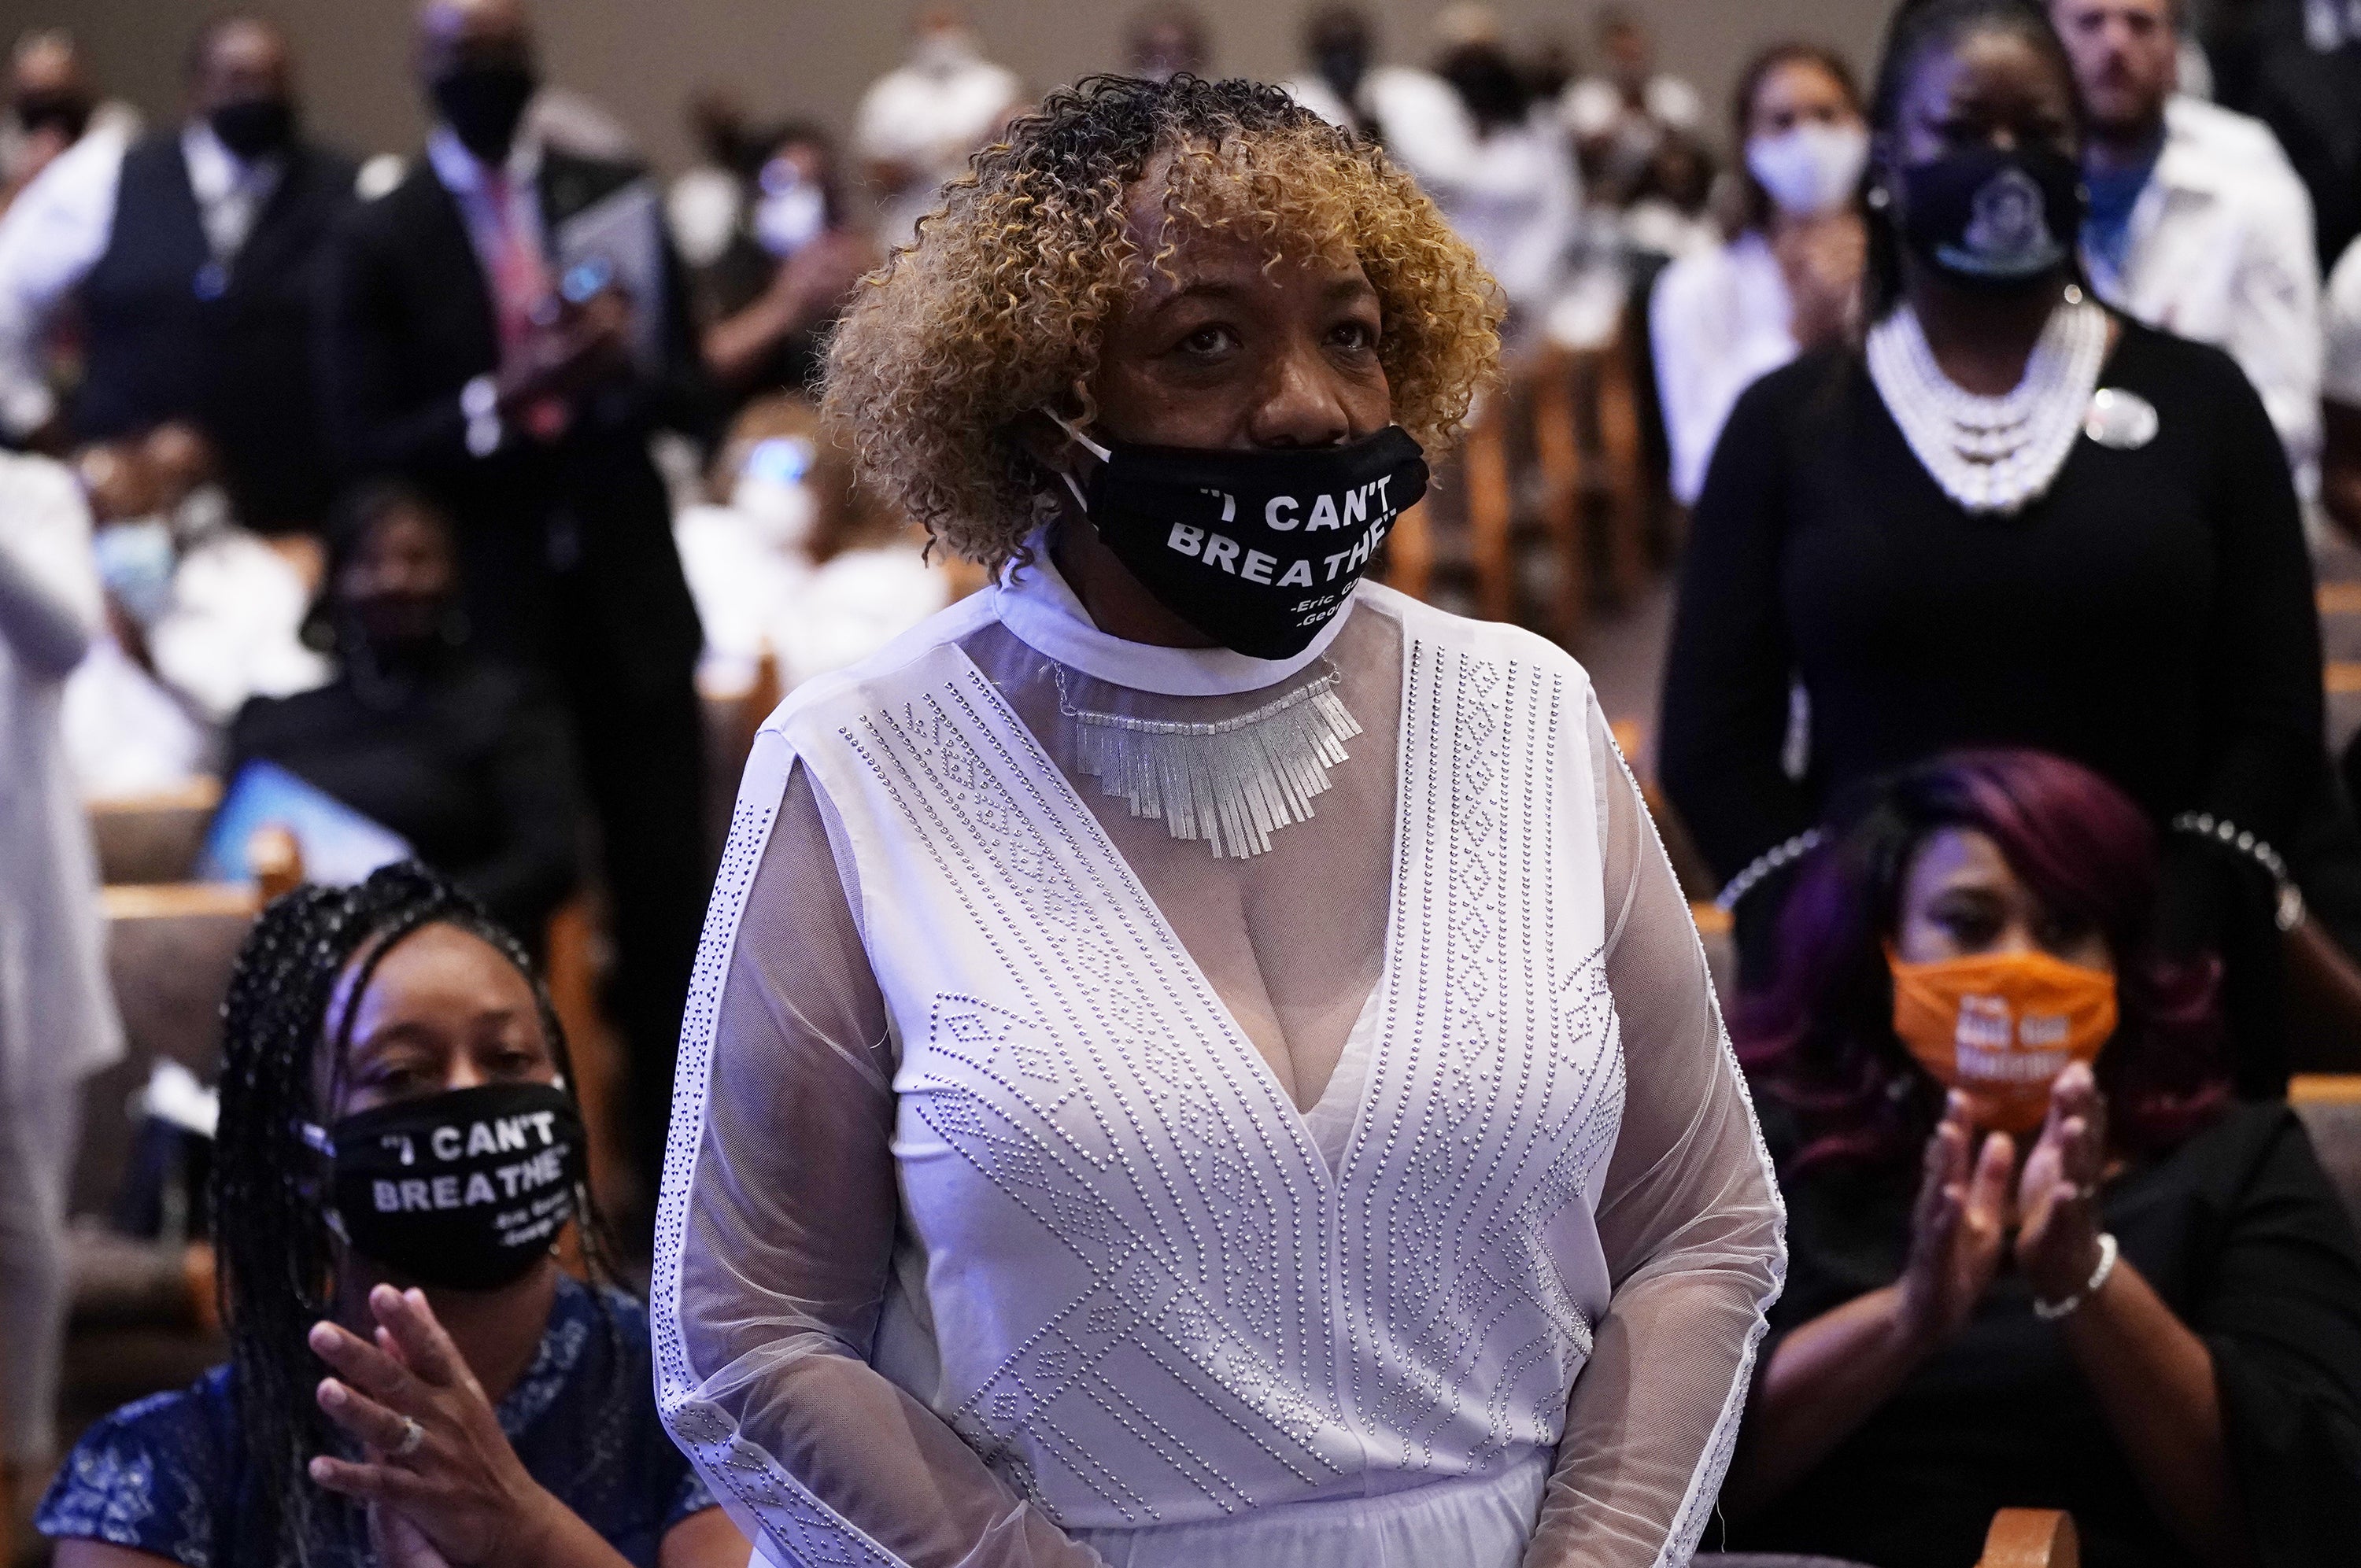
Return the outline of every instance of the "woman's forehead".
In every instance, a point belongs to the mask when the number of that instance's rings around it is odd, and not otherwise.
[[[1973,103],[1991,104],[2063,96],[2072,90],[2059,79],[2053,61],[2026,37],[2012,29],[1988,28],[1968,33],[1948,46],[1926,49],[1911,74],[1909,97],[1928,113]]]

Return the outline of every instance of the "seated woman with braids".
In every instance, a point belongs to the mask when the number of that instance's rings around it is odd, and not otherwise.
[[[1895,1568],[1970,1563],[1999,1507],[2070,1510],[2091,1567],[2348,1562],[2361,1504],[2361,1253],[2301,1124],[2284,1104],[2234,1102],[2222,1059],[2216,962],[2162,963],[2153,942],[2158,850],[2138,807],[2093,772],[2049,754],[2016,751],[1950,753],[1881,784],[1857,822],[1806,865],[1781,921],[1777,987],[1747,999],[1733,1027],[1788,1201],[1790,1264],[1723,1497],[1734,1547],[1821,1553]]]
[[[71,1454],[38,1513],[60,1568],[127,1568],[166,1561],[198,1568],[741,1568],[749,1549],[657,1422],[643,1308],[615,1289],[562,1273],[552,1247],[573,1219],[594,1278],[606,1275],[566,1047],[547,995],[522,950],[474,901],[436,872],[412,862],[381,870],[357,889],[302,888],[268,908],[243,949],[228,993],[214,1210],[232,1359],[189,1388],[131,1404],[94,1427]]]

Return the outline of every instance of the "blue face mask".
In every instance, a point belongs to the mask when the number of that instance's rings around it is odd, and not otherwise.
[[[146,519],[102,527],[93,538],[97,572],[108,594],[122,609],[143,627],[153,626],[170,608],[177,555],[170,526],[161,519]]]

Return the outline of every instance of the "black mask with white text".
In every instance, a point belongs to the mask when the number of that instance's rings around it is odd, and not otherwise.
[[[1347,601],[1398,517],[1424,494],[1429,471],[1417,441],[1397,425],[1357,441],[1335,446],[1244,450],[1167,448],[1120,443],[1107,448],[1075,433],[1104,459],[1077,495],[1101,538],[1159,602],[1216,642],[1248,656],[1280,661],[1302,652]]]
[[[347,1244],[358,1253],[426,1286],[483,1290],[512,1284],[544,1256],[574,1212],[576,1190],[587,1173],[586,1133],[572,1098],[561,1086],[535,1083],[501,1083],[453,1091],[374,1108],[339,1120],[324,1138],[309,1128],[306,1135],[333,1158],[334,1220]]]

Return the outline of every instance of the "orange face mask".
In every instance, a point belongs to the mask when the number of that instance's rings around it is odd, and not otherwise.
[[[2118,1017],[2114,976],[2036,952],[1984,956],[1922,963],[1904,963],[1889,949],[1895,1033],[1920,1065],[1945,1085],[1967,1093],[1977,1125],[2018,1135],[2038,1127],[2046,1113],[2051,1082],[2072,1062],[2092,1063],[2116,1028]]]

